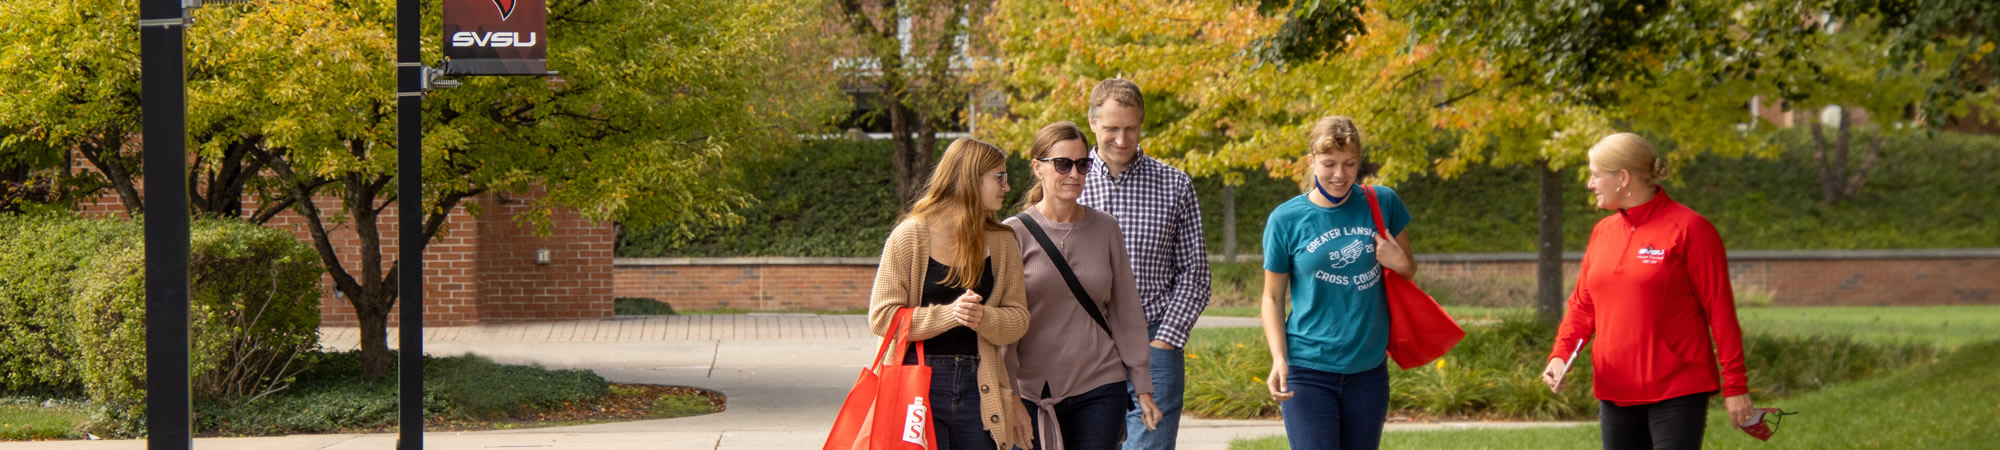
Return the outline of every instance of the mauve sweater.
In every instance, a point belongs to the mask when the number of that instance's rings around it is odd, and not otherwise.
[[[1044,249],[1018,218],[1009,218],[1003,223],[1015,229],[1022,257],[1030,327],[1026,335],[1003,351],[1020,397],[1039,404],[1044,446],[1059,450],[1061,439],[1054,425],[1053,406],[1060,401],[1112,382],[1129,381],[1137,393],[1153,393],[1149,367],[1149,338],[1145,316],[1122,235],[1114,216],[1079,205],[1085,214],[1075,223],[1054,223],[1035,207],[1026,208],[1054,243],[1066,242],[1067,249],[1061,251],[1078,279],[1105,318],[1116,341],[1103,330],[1081,306]],[[1040,399],[1045,383],[1052,396]]]

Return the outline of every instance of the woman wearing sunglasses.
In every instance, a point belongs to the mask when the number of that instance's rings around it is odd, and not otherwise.
[[[964,137],[948,146],[928,182],[922,197],[892,230],[883,250],[870,300],[869,319],[873,333],[884,336],[899,308],[914,308],[908,339],[925,343],[926,358],[922,362],[931,368],[930,409],[938,450],[986,450],[1027,444],[1027,430],[1010,427],[1019,409],[999,347],[1013,343],[1025,333],[1029,325],[1019,249],[1012,230],[998,222],[993,214],[1002,207],[1007,190],[1004,152],[991,144]],[[913,348],[904,362],[917,363]]]
[[[1618,211],[1600,220],[1593,230],[1580,265],[1578,279],[1542,379],[1553,390],[1558,390],[1579,348],[1592,337],[1593,395],[1600,400],[1601,442],[1605,449],[1699,449],[1705,432],[1708,398],[1720,392],[1732,423],[1741,428],[1755,413],[1748,389],[1740,327],[1737,319],[1725,248],[1715,227],[1698,213],[1670,198],[1657,182],[1666,176],[1666,167],[1648,141],[1633,133],[1618,133],[1605,137],[1588,150],[1588,189],[1595,193],[1598,208]]]
[[[1036,185],[1024,196],[1022,214],[1003,222],[1014,229],[1022,255],[1032,329],[1005,353],[1023,407],[1033,411],[1022,425],[1036,428],[1035,447],[1059,450],[1112,450],[1122,444],[1126,414],[1132,403],[1127,386],[1137,393],[1145,424],[1151,429],[1161,417],[1152,398],[1147,326],[1122,234],[1114,216],[1077,204],[1091,164],[1086,136],[1074,123],[1064,121],[1040,129],[1029,152]]]

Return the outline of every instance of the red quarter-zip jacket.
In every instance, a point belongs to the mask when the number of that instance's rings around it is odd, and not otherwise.
[[[1720,390],[1725,397],[1748,393],[1741,336],[1724,247],[1713,225],[1693,210],[1671,199],[1662,188],[1649,202],[1603,218],[1593,229],[1551,358],[1567,358],[1581,339],[1595,337],[1591,353],[1595,376],[1594,397],[1623,406],[1646,404],[1686,395]]]

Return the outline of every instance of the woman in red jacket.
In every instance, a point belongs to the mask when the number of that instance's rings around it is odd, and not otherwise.
[[[1596,337],[1591,351],[1595,377],[1594,396],[1600,400],[1601,439],[1605,449],[1700,449],[1709,395],[1723,394],[1732,424],[1741,427],[1754,410],[1748,392],[1742,344],[1724,247],[1714,226],[1695,211],[1671,199],[1658,184],[1666,169],[1650,144],[1636,134],[1620,133],[1605,137],[1589,150],[1589,189],[1597,195],[1597,207],[1618,212],[1602,219],[1594,228],[1579,271],[1577,284],[1542,379],[1553,391],[1559,388],[1575,351],[1585,340]]]

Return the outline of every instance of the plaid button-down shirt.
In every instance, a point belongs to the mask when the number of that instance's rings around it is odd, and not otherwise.
[[[1161,324],[1153,339],[1164,341],[1176,347],[1184,347],[1190,330],[1209,301],[1211,279],[1198,202],[1188,174],[1141,154],[1118,177],[1112,177],[1101,156],[1092,149],[1093,163],[1079,203],[1115,216],[1122,231],[1147,321]]]

